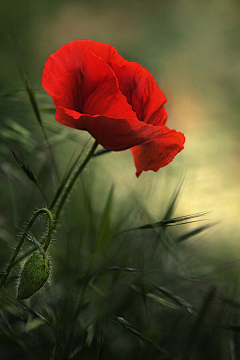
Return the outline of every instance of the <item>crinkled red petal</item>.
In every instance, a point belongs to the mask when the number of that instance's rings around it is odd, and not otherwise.
[[[86,66],[85,51],[88,49],[99,58],[99,57],[112,68],[118,80],[121,92],[125,95],[129,104],[131,105],[139,120],[159,126],[164,126],[167,119],[167,114],[164,108],[164,104],[167,100],[150,73],[139,64],[134,62],[129,62],[122,58],[117,52],[115,48],[110,45],[88,40],[74,41],[60,47],[55,53],[50,56],[45,65],[43,76],[43,86],[48,93],[53,96],[55,104],[80,111],[85,100],[96,84],[102,82],[104,77],[104,72],[102,73],[94,61],[90,60]],[[88,71],[88,77],[83,76],[84,71]],[[76,69],[81,70],[76,72]]]
[[[184,147],[185,137],[181,132],[176,132],[175,130],[171,130],[165,127],[165,132],[161,138],[157,139],[145,144],[131,148],[136,168],[136,176],[139,177],[142,171],[152,170],[156,172],[162,167],[163,167],[170,163],[174,158]]]
[[[125,150],[134,146],[148,142],[158,138],[162,137],[165,127],[158,127],[133,119],[120,119],[104,116],[96,115],[94,116],[86,114],[82,114],[75,111],[64,108],[58,107],[56,113],[56,120],[65,125],[82,130],[87,130],[101,145],[110,150],[117,151]]]
[[[158,86],[151,73],[149,72],[139,64],[134,62],[129,62],[119,55],[116,49],[110,45],[88,40],[82,41],[73,41],[74,45],[81,52],[86,48],[88,48],[96,55],[102,58],[113,70],[119,82],[120,89],[127,98],[128,102],[136,113],[139,120],[149,123],[156,126],[164,126],[167,119],[167,113],[165,110],[164,105],[167,100],[163,92]]]
[[[163,93],[156,83],[151,74],[138,63],[128,62],[125,59],[121,60],[121,65],[112,62],[110,65],[113,69],[118,79],[120,89],[127,98],[128,102],[132,105],[133,110],[136,112],[138,119],[156,126],[164,126],[167,119],[167,113],[165,110],[164,105],[167,101]]]
[[[121,92],[115,75],[112,69],[99,57],[94,54],[88,47],[83,50],[81,42],[72,42],[63,46],[55,53],[51,55],[45,64],[45,68],[43,72],[43,87],[53,98],[55,105],[74,110],[83,113],[88,113],[92,115],[107,115],[119,117],[136,118],[136,115],[127,101],[125,96]]]

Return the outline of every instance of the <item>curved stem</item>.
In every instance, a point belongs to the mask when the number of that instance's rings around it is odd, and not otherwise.
[[[42,208],[35,213],[28,223],[21,237],[15,250],[9,263],[1,280],[0,285],[0,289],[3,287],[6,280],[15,262],[15,260],[23,244],[25,238],[28,233],[28,232],[38,217],[40,215],[44,213],[48,216],[49,220],[49,228],[46,240],[43,248],[45,252],[46,251],[50,243],[52,235],[54,228],[54,223],[53,218],[51,213],[48,209],[44,208]]]
[[[68,183],[66,185],[63,190],[62,196],[56,206],[55,216],[55,220],[54,229],[57,225],[57,222],[60,216],[61,211],[70,192],[73,186],[79,175],[85,167],[93,155],[98,145],[98,141],[95,141],[90,150],[84,161],[76,167],[74,172]]]
[[[49,220],[49,227],[45,242],[44,241],[44,245],[43,248],[45,252],[46,252],[50,244],[50,243],[54,229],[54,221],[51,211],[47,209],[44,209],[47,211],[45,211],[48,216]]]
[[[4,274],[0,283],[0,289],[2,288],[13,266],[15,266],[19,261],[23,260],[26,256],[31,254],[34,251],[30,250],[18,260],[15,261],[19,251],[23,243],[25,237],[27,233],[31,227],[38,216],[43,212],[47,214],[49,218],[49,230],[44,244],[43,249],[46,252],[51,240],[53,232],[57,225],[58,220],[62,209],[69,194],[77,178],[82,171],[85,167],[93,155],[98,145],[96,140],[93,145],[83,163],[77,165],[74,172],[72,176],[63,189],[63,191],[59,201],[56,206],[55,218],[53,219],[51,211],[45,208],[37,211],[27,225],[25,230],[16,248],[8,266],[6,269]]]

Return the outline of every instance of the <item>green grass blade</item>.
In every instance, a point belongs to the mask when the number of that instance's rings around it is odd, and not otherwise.
[[[162,298],[163,297],[158,296],[155,294],[151,293],[147,293],[146,296],[148,298],[155,301],[156,302],[161,305],[165,307],[177,310],[177,306],[172,302],[168,301],[167,300]]]
[[[148,343],[156,348],[165,355],[164,359],[168,359],[169,358],[169,354],[163,349],[157,345],[151,340],[143,334],[138,331],[131,326],[128,321],[121,317],[115,317],[120,324],[131,333],[137,337],[141,340],[147,343]]]
[[[215,296],[216,291],[216,287],[211,287],[203,303],[198,316],[195,321],[188,343],[187,347],[183,355],[182,360],[190,360],[192,357],[193,353],[196,348],[196,345],[198,338],[200,332],[205,318],[208,311],[212,303]]]
[[[24,310],[25,310],[36,317],[37,318],[43,322],[47,325],[53,328],[55,327],[44,317],[40,314],[36,312],[32,309],[22,302],[18,300],[17,300],[18,302]]]
[[[209,228],[214,225],[216,224],[214,223],[210,224],[209,224],[201,226],[197,228],[182,235],[176,239],[176,242],[181,242],[189,239],[190,238],[195,236],[201,233]]]
[[[105,206],[102,217],[99,230],[96,241],[96,244],[95,251],[98,251],[99,248],[102,247],[107,250],[108,250],[109,242],[109,238],[111,218],[112,206],[113,202],[114,186],[111,186]]]
[[[43,125],[43,123],[41,117],[40,112],[36,98],[35,93],[32,86],[27,74],[24,64],[20,56],[20,53],[16,45],[10,35],[9,36],[9,37],[15,56],[19,70],[22,80],[28,95],[33,111],[38,122],[42,130],[44,137],[45,140],[50,152],[56,174],[58,178],[58,172],[56,164],[54,158],[53,154],[52,149],[48,141],[47,134]]]
[[[123,233],[128,231],[139,230],[143,230],[157,228],[161,227],[163,228],[167,226],[184,225],[189,223],[203,221],[202,219],[194,220],[192,220],[192,219],[203,216],[209,213],[210,212],[202,212],[204,213],[200,213],[188,215],[183,216],[169,219],[160,221],[152,224],[148,224],[138,227],[125,230],[120,233]]]
[[[10,147],[9,148],[9,149],[13,155],[15,159],[21,168],[30,180],[36,184],[36,180],[31,169],[29,165],[23,156],[19,149],[18,148],[18,153],[15,151]]]
[[[179,185],[175,191],[175,194],[174,194],[170,203],[164,217],[163,216],[163,221],[167,220],[171,218],[176,206],[177,201],[181,190],[182,188],[182,182],[183,184],[182,180]]]
[[[155,286],[156,289],[158,290],[167,297],[173,301],[173,302],[181,307],[182,307],[188,312],[192,314],[194,310],[194,308],[193,306],[189,304],[184,300],[180,297],[175,295],[167,289],[159,286]]]
[[[9,36],[9,37],[14,53],[17,63],[21,77],[27,92],[35,115],[38,122],[43,130],[43,126],[40,114],[34,91],[32,87],[26,71],[22,59],[21,61],[19,50],[18,50],[16,45],[10,35]]]

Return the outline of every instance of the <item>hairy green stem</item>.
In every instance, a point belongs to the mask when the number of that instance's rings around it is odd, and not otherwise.
[[[9,263],[1,280],[0,285],[0,289],[3,287],[13,266],[15,262],[15,260],[23,244],[24,240],[28,233],[28,232],[38,217],[38,216],[42,214],[46,214],[48,216],[49,222],[49,228],[47,236],[43,247],[44,251],[46,251],[50,243],[52,236],[52,235],[54,228],[54,221],[52,216],[51,211],[45,208],[41,208],[43,209],[38,210],[29,221],[21,237],[15,250]]]
[[[56,206],[55,216],[53,220],[51,211],[47,209],[41,209],[35,213],[27,225],[25,230],[16,248],[8,266],[6,269],[4,274],[0,283],[0,289],[2,288],[13,266],[15,266],[18,262],[22,260],[33,252],[33,250],[30,250],[16,261],[15,261],[19,251],[27,234],[37,217],[42,213],[46,213],[49,218],[49,229],[44,244],[43,249],[46,253],[52,237],[53,232],[57,225],[57,220],[59,219],[61,211],[70,192],[77,178],[82,171],[85,167],[93,155],[98,145],[96,140],[93,145],[85,159],[81,164],[79,164],[73,169],[74,173],[70,177],[69,181],[66,184],[64,188],[61,196]]]

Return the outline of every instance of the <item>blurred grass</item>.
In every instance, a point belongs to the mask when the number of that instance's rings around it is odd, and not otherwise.
[[[5,291],[0,295],[0,359],[162,359],[165,355],[152,344],[156,344],[170,354],[170,359],[235,359],[239,358],[239,222],[240,211],[239,164],[239,99],[240,69],[239,28],[240,4],[237,0],[201,1],[112,0],[94,1],[9,1],[0,3],[1,20],[0,59],[3,70],[0,74],[0,187],[0,268],[4,268],[9,260],[23,225],[36,209],[50,204],[59,185],[80,153],[91,147],[91,140],[87,134],[63,127],[55,121],[53,103],[41,86],[42,69],[48,56],[63,44],[75,39],[90,39],[112,44],[127,60],[139,62],[151,72],[168,99],[166,107],[169,114],[168,126],[186,134],[186,149],[170,164],[157,173],[149,172],[136,179],[131,152],[110,153],[93,158],[72,191],[50,250],[52,274],[50,281],[39,293],[25,302],[30,310],[26,310],[15,298],[19,266],[12,272]],[[47,145],[24,87],[7,33],[16,41],[19,55],[26,69],[26,76],[34,92],[48,140]],[[190,214],[211,211],[203,223],[123,232],[122,231]],[[21,150],[19,159],[29,166],[45,198],[21,168],[8,148]],[[39,222],[32,231],[38,240],[46,229],[45,223]],[[184,181],[177,206],[171,206],[174,202],[174,192],[183,177]],[[53,329],[40,320],[37,313],[52,324]]]

